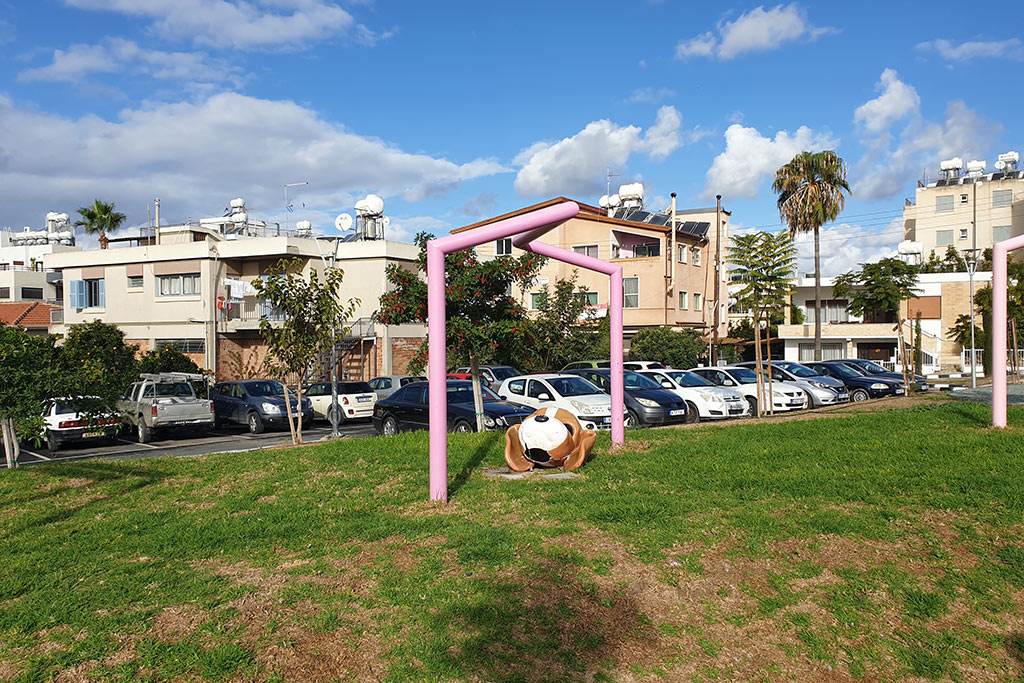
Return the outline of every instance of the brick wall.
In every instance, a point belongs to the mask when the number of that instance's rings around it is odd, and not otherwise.
[[[393,337],[391,341],[392,351],[392,366],[394,374],[409,374],[407,366],[419,349],[423,341],[423,337]]]
[[[948,330],[954,326],[957,316],[970,313],[970,282],[955,282],[953,283],[944,283],[942,287],[942,302],[941,335],[944,339],[948,337]],[[953,341],[941,341],[942,357],[940,361],[943,370],[959,370],[959,362],[961,351],[960,345]],[[982,327],[980,312],[976,311],[976,326]],[[975,282],[975,292],[987,284]]]
[[[250,378],[241,376],[246,375],[259,377],[263,376],[262,365],[267,353],[266,345],[260,337],[238,337],[218,336],[216,381],[224,381]]]
[[[151,343],[149,339],[125,339],[125,343],[129,345],[135,345],[139,347],[136,356],[140,358],[151,349]]]

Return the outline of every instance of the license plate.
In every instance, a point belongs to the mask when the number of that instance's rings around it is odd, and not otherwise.
[[[357,399],[358,402],[367,402],[371,401],[373,397],[371,396],[358,396]]]
[[[607,424],[611,422],[611,417],[605,417],[601,419],[602,423]]]
[[[105,433],[102,431],[95,431],[91,432],[86,432],[81,435],[82,438],[89,438],[102,437]]]
[[[673,416],[684,415],[687,411],[684,409],[680,409],[676,410],[670,410],[668,415]]]
[[[742,413],[743,411],[743,407],[730,407],[729,410],[730,413]]]
[[[901,388],[897,388],[895,391],[896,394],[902,394],[904,393],[904,389]]]
[[[793,399],[789,401],[789,405],[792,406],[798,406],[803,405],[803,401],[797,399]]]

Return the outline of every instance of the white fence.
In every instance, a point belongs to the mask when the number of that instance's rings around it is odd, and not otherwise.
[[[970,372],[971,366],[970,349],[963,349],[961,353],[960,367],[963,372]],[[978,376],[984,376],[983,363],[983,349],[978,348],[974,349],[976,370]],[[1017,349],[1017,362],[1018,374],[1024,376],[1024,349]],[[1008,348],[1007,355],[1007,372],[1012,374],[1013,357],[1013,350]]]

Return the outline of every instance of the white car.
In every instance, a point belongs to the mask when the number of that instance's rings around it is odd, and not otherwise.
[[[338,424],[343,424],[346,420],[359,419],[368,419],[372,417],[378,397],[368,382],[359,381],[337,381],[337,387],[339,414]],[[332,389],[331,382],[321,382],[310,385],[305,394],[309,399],[312,405],[314,419],[323,419],[331,422],[332,396]]]
[[[756,417],[758,405],[756,375],[754,371],[748,368],[733,366],[725,367],[710,367],[694,368],[690,371],[718,386],[722,386],[737,390],[744,395],[750,407],[750,414]],[[775,412],[784,412],[806,408],[807,396],[803,389],[790,383],[772,380],[772,406]],[[769,391],[767,377],[765,377],[764,390]],[[762,406],[762,412],[766,412],[766,407]]]
[[[611,427],[611,397],[586,379],[575,375],[552,373],[513,377],[503,381],[497,393],[504,400],[536,409],[552,407],[564,409],[576,416],[584,429],[606,429]]]
[[[56,452],[63,443],[115,438],[122,429],[121,417],[102,408],[97,397],[81,397],[77,399],[66,398],[54,399],[45,403],[43,417],[45,424],[44,437],[47,448],[50,453]],[[83,415],[77,410],[88,410],[92,415]]]
[[[662,363],[653,361],[625,361],[623,365],[625,370],[639,371],[644,370],[656,370],[665,369],[665,367]]]
[[[749,415],[749,405],[741,393],[725,387],[716,386],[707,380],[691,372],[674,369],[661,369],[659,370],[641,370],[637,372],[654,380],[667,390],[671,391],[686,400],[689,413],[692,421],[732,418]]]

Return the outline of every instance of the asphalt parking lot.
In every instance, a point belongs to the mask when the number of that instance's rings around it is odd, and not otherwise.
[[[289,431],[270,431],[257,435],[250,434],[241,426],[213,430],[206,436],[198,438],[186,432],[170,432],[158,433],[155,440],[146,444],[139,444],[132,434],[125,434],[112,442],[108,440],[64,444],[55,454],[49,454],[44,446],[37,448],[30,444],[22,444],[18,462],[19,466],[29,466],[51,462],[70,461],[93,458],[112,459],[126,459],[165,456],[184,457],[215,453],[257,450],[290,443]],[[338,429],[344,438],[358,438],[376,435],[371,422],[367,420],[342,424]],[[303,430],[303,441],[307,443],[315,442],[331,434],[330,424],[318,421],[311,428]],[[6,468],[6,464],[0,458],[0,468]]]

